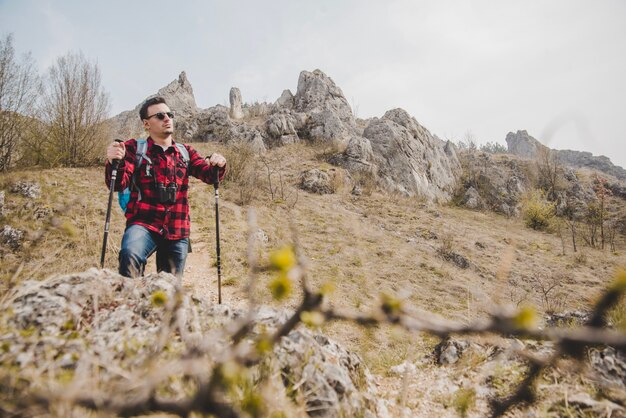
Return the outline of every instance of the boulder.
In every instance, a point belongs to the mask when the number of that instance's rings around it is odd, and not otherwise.
[[[0,243],[11,250],[14,251],[18,250],[22,245],[23,240],[24,236],[24,231],[14,228],[9,225],[5,225],[0,231]]]
[[[329,194],[334,193],[331,184],[331,177],[325,172],[315,168],[302,172],[300,176],[300,188],[307,191],[318,194]]]
[[[626,388],[626,355],[616,350],[612,347],[607,347],[603,349],[594,348],[589,351],[589,359],[593,369],[600,380],[606,384],[611,385],[616,385],[622,388]]]
[[[481,197],[477,190],[474,187],[470,186],[465,192],[463,196],[462,204],[468,208],[473,209],[482,209],[484,205]]]
[[[244,114],[242,108],[242,98],[240,90],[236,87],[232,87],[230,91],[229,97],[230,101],[230,117],[237,120],[243,118]]]
[[[11,192],[15,193],[27,198],[32,199],[38,199],[41,195],[41,188],[39,183],[34,182],[22,181],[18,181],[11,186]]]
[[[446,338],[439,343],[435,348],[433,354],[437,363],[443,365],[453,364],[457,362],[465,351],[470,347],[470,343],[467,341],[450,338]]]

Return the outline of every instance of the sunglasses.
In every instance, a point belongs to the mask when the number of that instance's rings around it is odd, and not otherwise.
[[[175,118],[174,117],[174,112],[170,112],[159,112],[147,117],[147,120],[153,117],[157,117],[160,120],[164,120],[166,115],[171,119]]]

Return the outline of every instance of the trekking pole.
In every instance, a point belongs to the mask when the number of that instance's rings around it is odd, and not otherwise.
[[[106,251],[106,246],[108,237],[110,221],[112,203],[114,188],[116,181],[117,175],[117,171],[120,161],[121,160],[115,159],[112,162],[112,173],[110,185],[110,190],[106,215],[106,220],[104,230],[103,244],[102,248],[101,257],[101,268],[104,268],[104,263]],[[120,139],[116,139],[115,142],[121,143],[124,142]]]
[[[215,209],[216,231],[216,257],[217,263],[218,285],[218,304],[222,304],[221,289],[221,266],[220,249],[219,226],[219,167],[215,165],[215,177],[214,181],[215,199]]]

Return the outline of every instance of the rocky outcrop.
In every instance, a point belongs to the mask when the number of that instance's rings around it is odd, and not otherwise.
[[[515,133],[509,132],[505,139],[508,148],[508,152],[523,158],[532,159],[536,158],[540,152],[548,151],[550,149],[528,134],[527,130],[519,130]]]
[[[295,103],[294,102],[294,97],[290,90],[286,89],[277,100],[274,105],[279,108],[284,109],[290,110],[294,108]]]
[[[460,173],[460,167],[454,146],[435,137],[402,109],[390,110],[382,117],[356,123],[350,107],[341,90],[332,79],[318,69],[312,72],[302,71],[299,76],[297,92],[294,96],[288,89],[284,91],[279,99],[273,104],[259,103],[248,105],[241,103],[241,94],[235,86],[231,90],[231,107],[217,106],[202,110],[195,109],[192,90],[183,72],[179,79],[160,91],[181,117],[175,120],[176,137],[184,142],[209,141],[250,144],[256,152],[262,152],[269,147],[288,145],[302,140],[332,143],[344,149],[343,153],[334,157],[332,161],[353,172],[366,172],[374,176],[383,188],[412,196],[421,196],[429,200],[445,201],[450,200]],[[124,113],[115,118],[123,124],[127,124],[128,114]],[[176,104],[182,106],[182,112],[177,109]]]
[[[410,196],[420,196],[429,200],[448,201],[453,194],[462,169],[453,146],[436,138],[405,111],[401,109],[388,110],[382,118],[372,118],[362,137],[355,136],[351,138],[344,153],[335,161],[350,170],[365,170],[374,172],[385,189],[398,192]]]
[[[525,191],[531,189],[531,182],[527,174],[531,171],[530,162],[505,155],[497,155],[481,152],[462,152],[460,156],[463,167],[463,174],[456,195],[457,202],[466,207],[479,210],[486,209],[509,216],[515,216],[520,213],[521,199]]]
[[[270,115],[267,120],[265,126],[268,138],[270,139],[270,145],[276,145],[278,146],[285,145],[297,142],[301,139],[298,133],[302,131],[306,124],[306,115],[302,113],[296,113],[286,108],[284,109],[280,109],[276,112]]]
[[[539,157],[543,153],[553,151],[561,163],[567,166],[578,168],[587,168],[596,170],[613,176],[622,180],[626,180],[626,170],[613,164],[607,156],[595,156],[588,152],[568,150],[551,150],[536,139],[531,136],[524,130],[519,130],[515,133],[509,132],[506,137],[508,152],[523,158],[532,159]]]
[[[187,121],[186,129],[186,133],[183,137],[185,141],[194,142],[210,142],[237,143],[239,144],[244,143],[249,144],[254,151],[259,153],[264,152],[266,148],[265,144],[264,133],[258,129],[242,121],[234,121],[229,117],[230,109],[224,106],[218,105],[214,107],[200,111],[194,118]],[[183,131],[183,127],[179,124],[176,129]]]
[[[212,369],[217,362],[225,362],[234,355],[230,334],[240,327],[246,312],[223,305],[211,305],[182,292],[180,280],[167,273],[154,274],[138,279],[130,280],[110,271],[93,269],[83,273],[52,277],[41,282],[25,281],[0,307],[0,321],[3,325],[2,341],[4,349],[0,351],[0,362],[12,377],[0,395],[2,405],[22,405],[19,415],[32,416],[29,402],[17,402],[23,395],[25,400],[31,392],[47,392],[58,387],[57,379],[75,376],[88,386],[73,388],[85,396],[105,396],[120,402],[142,399],[153,388],[150,380],[135,380],[128,377],[155,375],[154,365],[159,365],[159,395],[175,400],[189,396],[189,380],[208,381]],[[369,371],[357,355],[348,351],[327,337],[304,328],[297,328],[262,352],[266,359],[250,370],[251,385],[258,383],[253,379],[272,380],[272,393],[259,392],[259,397],[269,397],[264,403],[279,401],[289,410],[304,411],[310,416],[325,417],[356,416],[376,416],[375,388]],[[239,347],[238,355],[244,355],[285,323],[293,313],[258,306],[253,313],[253,327]],[[92,391],[89,372],[94,365],[98,367],[97,392]],[[37,384],[32,386],[26,376],[39,376]],[[63,407],[67,414],[71,405],[64,403]],[[194,370],[183,366],[195,362]]]
[[[149,96],[138,104],[132,111],[125,111],[116,116],[111,119],[114,137],[124,138],[141,137],[145,135],[142,122],[139,117],[139,111],[143,103],[151,97],[160,96],[164,97],[168,105],[176,114],[175,123],[175,128],[177,132],[177,137],[185,138],[184,134],[191,119],[199,112],[196,103],[191,84],[187,78],[186,74],[183,70],[178,78],[159,90],[157,93]],[[183,128],[181,133],[181,124]]]
[[[230,103],[230,117],[237,120],[243,118],[244,114],[242,108],[242,98],[240,90],[236,87],[232,87],[230,91],[229,97]]]
[[[356,135],[356,123],[350,107],[340,88],[334,83],[332,79],[318,69],[312,72],[302,71],[299,76],[297,92],[294,98],[294,107],[296,112],[305,113],[308,117],[305,136],[313,140],[334,141],[346,144],[351,137]]]

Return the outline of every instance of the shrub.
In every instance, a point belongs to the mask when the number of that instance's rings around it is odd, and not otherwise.
[[[236,189],[239,193],[239,197],[237,203],[243,205],[249,204],[254,198],[261,186],[261,178],[259,174],[260,169],[256,154],[248,144],[236,144],[227,148],[224,153],[228,163],[228,168],[225,179],[226,183],[232,182],[236,184]]]
[[[523,218],[527,227],[537,230],[544,230],[548,229],[555,214],[556,203],[551,203],[546,200],[544,194],[538,190],[531,190],[524,198],[522,202],[522,208]]]

